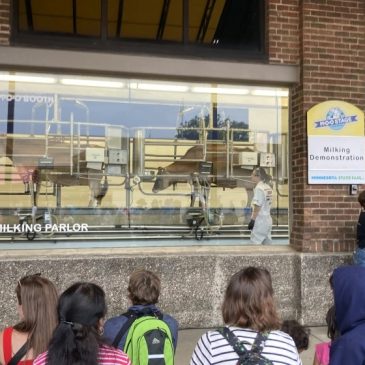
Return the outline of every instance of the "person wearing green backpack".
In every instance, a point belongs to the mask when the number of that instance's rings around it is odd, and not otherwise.
[[[162,313],[156,305],[158,303],[161,287],[160,278],[154,273],[144,269],[139,269],[130,275],[128,287],[128,297],[132,304],[124,314],[107,320],[104,326],[104,337],[114,346],[126,352],[130,358],[133,365],[173,365],[175,352],[178,338],[178,323],[172,316]]]

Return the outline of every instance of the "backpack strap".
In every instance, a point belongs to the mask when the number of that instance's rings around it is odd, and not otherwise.
[[[252,352],[259,354],[263,351],[265,341],[268,339],[269,333],[270,332],[258,332],[251,349]]]
[[[129,329],[135,320],[139,317],[137,313],[135,312],[129,311],[121,315],[127,317],[127,320],[121,328],[117,334],[112,344],[113,347],[118,348],[118,345],[123,336]]]
[[[14,354],[14,355],[10,360],[8,363],[8,365],[17,365],[20,361],[25,355],[27,353],[28,341]]]
[[[227,327],[224,327],[217,330],[217,331],[223,335],[223,336],[233,348],[235,352],[239,355],[240,359],[246,355],[247,355],[248,351],[245,347],[244,344],[248,344],[250,343],[244,341],[240,341],[236,335]]]
[[[135,320],[143,316],[154,316],[161,320],[162,320],[163,316],[162,312],[160,311],[153,311],[149,308],[145,308],[140,311],[135,311],[131,310],[121,315],[126,317],[128,319],[127,320],[121,328],[117,334],[112,344],[113,347],[118,348],[118,345],[125,333],[126,334],[127,333],[129,329],[132,325]]]
[[[258,332],[250,351],[245,348],[244,344],[250,344],[245,341],[240,341],[238,337],[227,327],[222,328],[218,329],[218,332],[222,334],[223,336],[233,348],[238,355],[241,361],[242,360],[246,359],[249,353],[255,353],[256,355],[260,355],[264,347],[264,344],[270,334],[267,332]]]

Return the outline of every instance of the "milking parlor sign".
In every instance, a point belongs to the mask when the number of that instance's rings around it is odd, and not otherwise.
[[[364,125],[364,113],[358,108],[346,102],[335,100],[320,103],[311,108],[307,113],[308,155],[308,184],[365,184],[365,148]]]

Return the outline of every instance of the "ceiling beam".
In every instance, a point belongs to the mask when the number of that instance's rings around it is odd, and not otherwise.
[[[72,3],[72,10],[73,26],[73,34],[76,35],[77,33],[77,4],[77,0],[73,0]]]
[[[31,0],[26,0],[25,3],[26,13],[27,23],[28,31],[32,31],[34,30],[33,21],[32,7]]]
[[[162,40],[167,18],[168,12],[169,10],[170,0],[164,0],[161,13],[158,29],[156,37],[156,40]]]
[[[123,14],[124,4],[124,0],[119,0],[118,14],[117,19],[116,36],[117,37],[121,37],[122,26]]]
[[[207,0],[199,28],[196,39],[197,43],[203,43],[209,24],[216,1],[217,0]]]

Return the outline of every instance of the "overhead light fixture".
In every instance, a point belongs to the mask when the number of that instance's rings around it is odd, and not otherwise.
[[[134,83],[130,83],[130,88],[133,89],[137,89],[149,91],[161,91],[180,92],[185,92],[189,90],[188,86],[182,85],[165,84],[145,83],[140,83],[132,82]]]
[[[195,93],[201,93],[218,94],[239,95],[246,95],[249,93],[249,89],[235,88],[214,87],[193,87],[191,91]]]
[[[8,81],[19,82],[40,83],[49,84],[56,83],[56,78],[50,77],[37,76],[21,75],[1,74],[0,75],[0,81]]]
[[[252,91],[251,94],[257,96],[272,96],[283,97],[287,97],[289,94],[288,90],[283,90],[265,89],[256,89]]]
[[[100,80],[86,79],[74,79],[64,78],[60,80],[60,83],[64,85],[79,86],[101,87],[110,88],[121,88],[125,87],[123,82],[113,81]]]

